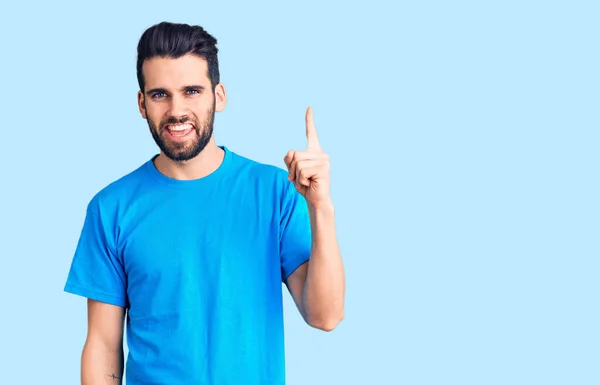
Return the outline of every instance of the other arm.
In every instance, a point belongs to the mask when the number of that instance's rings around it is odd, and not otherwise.
[[[123,335],[125,311],[123,307],[108,304],[94,300],[88,299],[88,332],[82,354],[81,365],[81,375],[82,385],[121,385],[124,368]]]

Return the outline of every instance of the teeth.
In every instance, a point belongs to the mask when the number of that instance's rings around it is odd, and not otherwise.
[[[169,130],[174,131],[182,131],[187,130],[192,128],[192,125],[190,124],[182,124],[178,125],[169,125],[168,128]]]

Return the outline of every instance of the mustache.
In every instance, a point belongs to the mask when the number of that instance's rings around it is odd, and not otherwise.
[[[174,117],[170,117],[160,122],[160,127],[163,128],[167,125],[174,124],[180,124],[189,123],[196,127],[195,121],[190,118],[191,117],[186,116],[179,118]]]

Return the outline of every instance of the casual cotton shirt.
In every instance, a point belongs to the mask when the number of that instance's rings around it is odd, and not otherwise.
[[[127,308],[126,335],[129,352],[126,363],[126,384],[178,384],[261,385],[285,383],[284,342],[282,302],[282,282],[300,265],[309,259],[311,244],[310,223],[306,202],[287,179],[287,171],[253,161],[221,147],[226,153],[218,170],[203,178],[185,181],[169,178],[156,169],[153,157],[136,170],[105,187],[91,199],[65,287],[68,292],[110,304]]]

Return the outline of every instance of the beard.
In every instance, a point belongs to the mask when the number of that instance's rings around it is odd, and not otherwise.
[[[158,128],[154,121],[147,117],[147,122],[154,141],[164,154],[168,158],[176,162],[182,162],[192,159],[202,152],[212,137],[215,112],[214,103],[212,109],[206,114],[203,122],[187,117],[188,116],[178,119],[174,117],[170,117],[160,122]],[[170,140],[164,126],[171,124],[182,124],[188,123],[193,125],[194,131],[190,134],[194,137],[183,142],[175,142]]]

